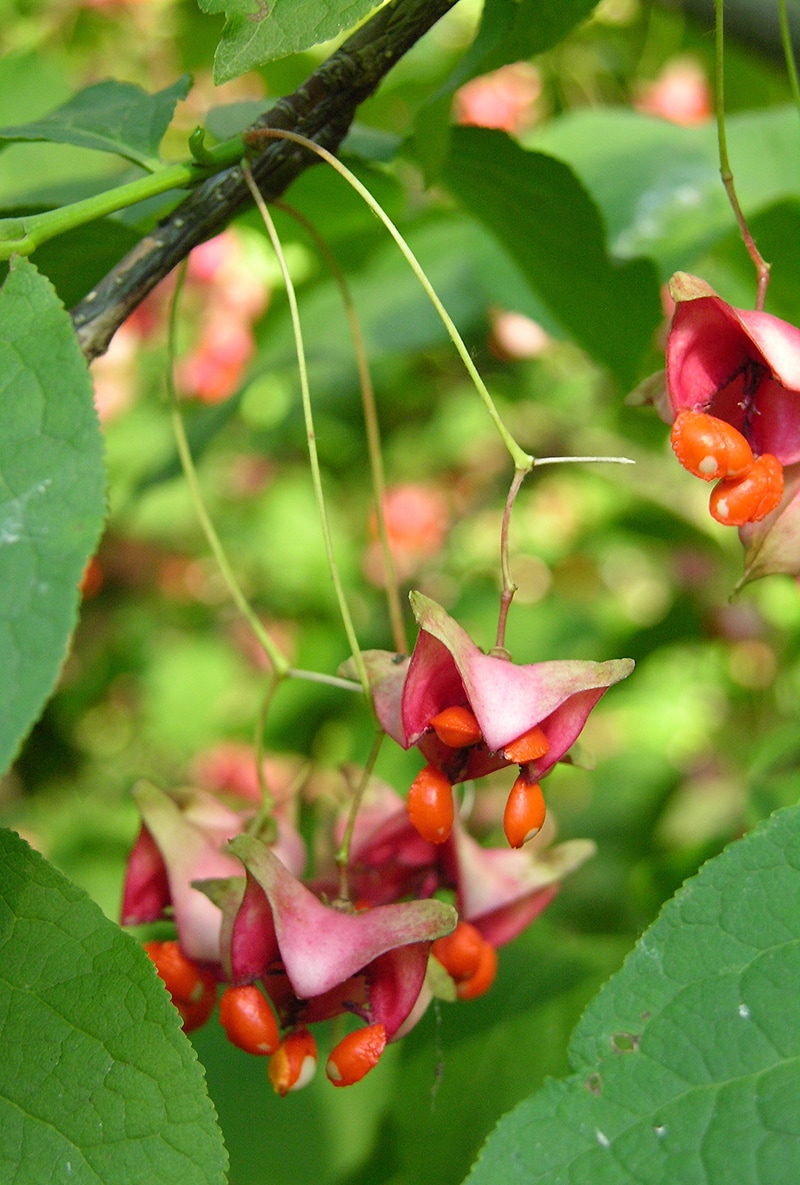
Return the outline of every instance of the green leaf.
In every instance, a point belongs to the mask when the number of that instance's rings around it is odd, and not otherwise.
[[[686,268],[693,257],[737,227],[720,178],[717,139],[714,125],[683,127],[625,110],[578,111],[529,136],[532,145],[568,163],[588,188],[605,217],[611,249],[624,258],[645,254],[657,260],[665,278],[678,268]],[[797,151],[797,111],[793,106],[734,114],[726,118],[728,145],[740,204],[748,216],[780,200],[795,197],[800,187],[800,156]]]
[[[448,89],[454,89],[470,78],[531,57],[552,47],[590,14],[598,0],[486,0],[480,26],[474,42],[446,85]]]
[[[46,275],[53,284],[59,298],[67,308],[73,307],[104,277],[118,261],[140,241],[141,235],[118,218],[104,218],[82,225],[55,237],[37,248],[34,261],[38,270]],[[9,217],[40,213],[49,207],[38,208],[29,206],[10,210]],[[0,264],[0,283],[8,273],[8,264]]]
[[[606,253],[604,227],[594,202],[566,164],[539,153],[525,151],[504,133],[476,128],[454,128],[450,155],[444,169],[444,181],[473,215],[483,221],[515,260],[531,286],[567,331],[596,358],[609,366],[624,387],[630,385],[662,315],[655,269],[647,260],[613,261]]]
[[[548,1085],[501,1121],[468,1179],[470,1185],[517,1181],[549,1185],[569,1181],[608,1185],[724,1185],[780,1185],[800,1179],[800,993],[800,807],[783,810],[709,863],[677,893],[585,1013],[570,1043],[574,1076]]]
[[[218,84],[232,79],[263,63],[297,53],[328,40],[353,27],[377,6],[374,0],[259,0],[199,0],[200,8],[209,13],[225,12],[228,18],[215,55],[214,80]]]
[[[0,661],[0,769],[5,769],[43,706],[58,676],[77,617],[79,579],[99,539],[105,514],[103,449],[88,372],[69,319],[48,280],[26,259],[14,259],[0,296]]]
[[[12,832],[1,831],[0,838],[0,1016],[3,1056],[0,1060],[0,1179],[12,1185],[40,1185],[58,1180],[90,1185],[147,1183],[153,1185],[222,1185],[227,1159],[194,1050],[180,1032],[179,1019],[142,948],[103,915],[95,904]]]
[[[44,141],[64,143],[117,154],[148,169],[159,166],[158,149],[179,100],[185,99],[191,86],[191,76],[185,74],[169,87],[151,96],[136,84],[111,81],[97,83],[83,90],[47,116],[25,124],[0,128],[0,147],[15,141]]]
[[[418,110],[414,123],[413,152],[423,168],[427,186],[439,181],[449,139],[453,92],[472,78],[534,55],[552,47],[589,14],[596,4],[596,0],[485,0],[481,22],[474,41],[469,49],[434,95]]]

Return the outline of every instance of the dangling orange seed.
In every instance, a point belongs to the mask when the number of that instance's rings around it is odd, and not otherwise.
[[[543,730],[537,724],[503,748],[503,754],[509,762],[521,765],[538,759],[549,751],[550,744]]]
[[[208,1020],[215,1006],[216,1000],[216,983],[201,1000],[189,1004],[174,998],[173,1003],[182,1018],[182,1028],[185,1033],[189,1033],[203,1026]]]
[[[275,1091],[282,1097],[290,1092],[301,1089],[310,1082],[314,1075],[317,1063],[317,1049],[315,1039],[307,1029],[301,1026],[291,1032],[286,1036],[270,1059],[268,1067],[268,1075]]]
[[[408,794],[407,808],[410,821],[422,838],[431,843],[438,844],[445,842],[451,833],[454,819],[454,808],[451,782],[440,771],[429,765],[423,768],[414,780]]]
[[[503,827],[511,848],[519,848],[540,830],[546,816],[546,806],[539,783],[529,783],[522,774],[515,781],[506,803],[503,819]]]
[[[728,422],[707,414],[686,409],[678,413],[672,428],[671,437],[672,448],[681,465],[694,475],[706,481],[738,477],[747,472],[754,460],[751,448],[744,436]]]
[[[263,993],[253,984],[227,987],[221,998],[219,1019],[230,1042],[246,1052],[256,1055],[273,1054],[279,1046],[280,1040],[277,1022],[269,1003]]]
[[[472,977],[477,971],[485,941],[475,926],[461,919],[451,934],[434,941],[431,947],[431,953],[457,983]]]
[[[471,746],[479,742],[482,738],[481,728],[472,712],[466,707],[455,706],[444,710],[430,720],[430,724],[441,741],[446,745],[453,748],[459,748]]]
[[[329,1056],[326,1067],[326,1075],[334,1085],[340,1087],[353,1084],[365,1076],[377,1063],[386,1045],[386,1032],[383,1023],[377,1023],[350,1033],[337,1044]]]
[[[456,985],[456,993],[459,999],[464,1000],[474,999],[484,994],[492,985],[495,979],[497,970],[497,953],[494,947],[489,943],[484,941],[479,964],[475,974],[468,979]]]
[[[152,961],[174,1001],[186,1004],[195,1004],[203,1000],[211,987],[217,985],[214,976],[183,954],[177,941],[169,940],[164,942],[152,941],[144,944],[144,949]]]
[[[762,454],[754,462],[749,471],[742,476],[721,481],[715,486],[710,496],[709,509],[712,517],[723,525],[742,526],[749,522],[759,522],[775,509],[782,499],[784,486],[783,466],[772,454]]]

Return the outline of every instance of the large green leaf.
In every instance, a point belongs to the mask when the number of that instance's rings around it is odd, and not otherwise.
[[[142,948],[102,914],[98,907],[12,832],[2,831],[0,835],[0,1028],[3,1055],[0,1059],[0,1179],[9,1185],[40,1185],[44,1182],[67,1181],[80,1185],[137,1185],[217,1185],[224,1180],[226,1156],[202,1073],[189,1042],[181,1035],[178,1017]]]
[[[336,36],[342,31],[353,27],[377,6],[375,0],[270,0],[269,4],[262,0],[199,0],[200,8],[209,13],[224,12],[228,18],[215,55],[214,78],[217,83],[228,81],[263,63],[302,51]]]
[[[604,228],[595,204],[567,165],[541,153],[527,152],[504,133],[477,128],[458,128],[453,131],[451,150],[443,172],[446,183],[475,217],[483,221],[511,254],[532,287],[567,331],[595,357],[609,366],[624,387],[631,383],[661,315],[657,279],[653,265],[643,259],[617,263],[606,254]]]
[[[530,135],[530,144],[567,162],[586,185],[604,215],[612,251],[621,256],[649,255],[660,263],[664,277],[688,265],[693,257],[736,227],[720,177],[716,129],[710,124],[688,128],[620,109],[575,112]],[[797,109],[785,107],[731,115],[726,119],[729,150],[739,200],[747,216],[800,192]]]
[[[439,180],[448,145],[453,91],[474,77],[543,52],[554,45],[591,12],[598,0],[485,0],[480,26],[473,43],[432,98],[422,105],[415,118],[412,149],[425,174],[426,183],[430,185]]]
[[[447,84],[448,89],[453,89],[469,78],[530,57],[552,47],[576,25],[586,18],[597,4],[597,0],[486,0],[480,26],[474,42]]]
[[[586,1012],[571,1042],[571,1060],[576,1072],[566,1081],[552,1082],[500,1122],[468,1180],[471,1185],[496,1185],[500,1182],[590,1182],[594,1185],[724,1185],[782,1185],[800,1179],[800,970],[800,807],[783,810],[709,863],[679,891]]]
[[[27,259],[16,259],[0,292],[0,768],[5,769],[40,712],[58,676],[76,620],[81,574],[98,541],[105,513],[103,449],[88,372],[68,316],[50,284]]]
[[[157,167],[159,145],[173,117],[176,103],[187,96],[192,82],[189,75],[184,75],[171,85],[152,96],[135,84],[113,81],[104,81],[88,87],[46,116],[28,123],[0,128],[0,147],[15,141],[44,141],[64,143],[114,153],[147,168]]]

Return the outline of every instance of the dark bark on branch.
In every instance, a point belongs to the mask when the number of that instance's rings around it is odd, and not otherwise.
[[[457,0],[393,0],[346,41],[293,94],[280,100],[251,126],[295,131],[335,153],[346,135],[359,105],[370,95],[393,66],[455,4]],[[222,230],[252,200],[238,165],[220,173],[200,184],[187,198],[128,254],[71,312],[81,349],[88,360],[105,352],[117,328],[141,301],[195,246]],[[266,200],[276,200],[307,167],[318,162],[318,157],[289,142],[271,141],[251,163],[252,172]]]

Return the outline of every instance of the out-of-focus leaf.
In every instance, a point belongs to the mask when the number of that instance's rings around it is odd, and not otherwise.
[[[577,112],[552,123],[547,129],[530,135],[530,144],[567,162],[586,185],[605,217],[611,251],[626,258],[644,254],[658,260],[665,278],[678,268],[686,268],[693,257],[736,227],[720,178],[716,132],[711,123],[687,128],[621,109]],[[795,194],[800,190],[800,155],[797,151],[797,113],[795,107],[767,109],[731,115],[726,120],[728,144],[739,199],[746,216]]]
[[[140,234],[119,219],[106,218],[73,229],[50,240],[37,249],[34,260],[38,270],[46,275],[53,284],[60,299],[68,309],[76,304],[140,239]],[[0,268],[0,275],[5,276],[9,267],[4,263]],[[8,216],[13,217],[24,211],[13,210]],[[40,211],[26,209],[24,213],[35,213]],[[76,267],[76,260],[80,260],[80,267]]]
[[[448,89],[454,89],[470,78],[496,69],[506,64],[529,58],[552,47],[574,27],[588,16],[596,5],[597,0],[486,0],[480,25],[475,41],[446,84]]]
[[[585,1013],[571,1042],[571,1061],[577,1072],[566,1081],[552,1082],[502,1120],[468,1179],[471,1185],[516,1181],[548,1183],[574,1181],[626,1185],[680,1181],[682,1185],[718,1185],[735,1179],[741,1185],[781,1185],[800,1177],[800,996],[800,807],[781,811],[708,864],[680,890]]]
[[[201,459],[210,444],[238,412],[241,401],[241,391],[217,405],[197,407],[185,426],[186,434],[191,454],[196,464]],[[137,497],[153,487],[172,480],[181,475],[183,471],[179,455],[176,448],[166,461],[160,461],[147,470],[136,482],[132,492]]]
[[[5,769],[39,713],[57,678],[77,616],[79,579],[100,535],[105,512],[105,486],[102,443],[87,369],[68,317],[48,281],[25,259],[14,260],[0,295],[0,589],[0,766]]]
[[[160,1185],[222,1185],[227,1159],[202,1074],[191,1047],[180,1032],[178,1017],[143,950],[103,915],[96,905],[11,831],[0,833],[0,1032],[4,1052],[0,1064],[0,1178],[15,1185],[34,1185],[59,1180],[91,1185],[101,1182],[156,1182]]]
[[[444,169],[444,181],[474,216],[484,222],[509,252],[532,287],[575,340],[612,370],[624,387],[630,385],[661,316],[657,279],[653,266],[643,259],[617,263],[606,254],[604,228],[596,206],[568,166],[548,156],[523,150],[505,133],[476,128],[459,128],[453,132],[451,152]]]
[[[190,75],[184,75],[162,91],[151,95],[135,84],[108,80],[88,87],[46,116],[28,123],[0,128],[0,146],[17,141],[44,141],[64,143],[86,148],[115,153],[146,168],[157,166],[159,145],[173,117],[176,103],[187,96],[191,85]]]
[[[67,308],[74,307],[140,240],[141,236],[119,219],[105,219],[74,229],[43,244],[35,254],[34,261],[39,269],[51,279],[59,297]],[[78,258],[81,265],[78,270],[74,265]]]
[[[563,334],[563,329],[526,284],[517,267],[480,223],[462,216],[453,216],[410,230],[407,239],[462,334],[473,332],[486,323],[487,310],[493,306],[513,309],[541,321],[550,332]],[[368,354],[375,363],[400,354],[424,350],[449,341],[445,329],[426,294],[392,242],[375,250],[351,282],[351,291],[360,319]],[[331,282],[302,295],[302,311],[312,387],[319,408],[332,398],[340,409],[344,398],[355,399],[356,387],[352,343],[344,320],[339,293]],[[295,384],[296,366],[290,321],[276,309],[268,321],[258,364],[269,374],[282,373]]]
[[[426,183],[430,185],[439,179],[448,148],[452,93],[472,78],[545,51],[554,45],[591,12],[598,0],[486,0],[478,32],[472,45],[433,97],[420,108],[415,119],[413,150],[425,173]]]
[[[354,26],[376,7],[374,0],[266,0],[199,0],[201,9],[209,13],[225,13],[228,19],[215,55],[214,78],[217,83],[228,81],[263,63],[302,51],[336,36],[341,32]]]

